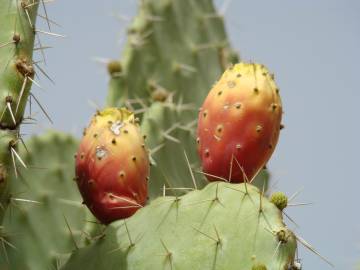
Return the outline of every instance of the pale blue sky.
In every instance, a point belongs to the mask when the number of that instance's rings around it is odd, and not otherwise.
[[[294,207],[286,211],[301,226],[295,231],[315,246],[317,250],[335,264],[335,269],[352,269],[356,261],[360,261],[360,234],[358,161],[360,130],[358,118],[360,114],[359,74],[360,54],[360,1],[327,1],[323,0],[313,1],[234,1],[230,3],[225,15],[227,28],[233,47],[239,50],[243,59],[264,63],[276,74],[276,81],[280,87],[283,101],[285,129],[282,133],[277,149],[269,165],[277,189],[284,191],[290,195],[303,187],[295,202],[314,202],[311,206]],[[54,86],[41,79],[45,91],[34,87],[34,93],[48,109],[57,129],[79,134],[95,109],[89,105],[90,100],[103,107],[107,91],[108,78],[103,65],[93,61],[93,57],[114,58],[119,57],[124,38],[126,20],[115,18],[119,15],[131,18],[136,9],[136,2],[128,0],[84,1],[60,0],[48,5],[48,12],[63,28],[54,27],[53,31],[68,35],[65,39],[43,38],[46,43],[56,47],[47,51],[48,72],[56,82]],[[300,247],[300,256],[303,260],[303,269],[331,269],[316,256]],[[40,126],[28,131],[37,133],[50,126],[40,116]],[[220,7],[223,1],[217,1]]]

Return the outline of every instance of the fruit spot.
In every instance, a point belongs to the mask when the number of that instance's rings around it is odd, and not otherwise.
[[[256,86],[254,89],[254,93],[257,94],[259,93],[259,90]]]
[[[239,73],[235,76],[238,78],[242,77],[241,76],[241,74]]]
[[[207,115],[207,111],[206,109],[203,113],[203,114],[204,119]]]
[[[224,125],[220,124],[216,127],[216,132],[219,134],[221,134],[223,130],[223,126]]]
[[[200,140],[199,136],[196,140],[197,144],[201,143],[200,142]]]
[[[222,91],[220,91],[216,94],[219,96],[222,95]]]
[[[276,103],[272,103],[271,106],[272,110],[275,111],[278,106]]]
[[[227,85],[229,88],[234,88],[236,86],[236,82],[234,81],[229,81],[228,80]]]
[[[205,157],[209,157],[210,155],[209,149],[205,149],[205,153],[204,151],[205,155]]]
[[[119,135],[120,134],[120,130],[124,125],[125,124],[121,121],[117,121],[111,125],[110,129],[115,135]]]
[[[256,128],[256,132],[259,133],[262,131],[262,126],[261,125],[257,125]]]
[[[236,149],[241,149],[241,144],[236,144]]]
[[[132,161],[136,162],[136,157],[134,155],[132,158]]]
[[[126,177],[125,176],[125,173],[122,169],[119,173],[119,177],[122,178]]]
[[[126,134],[128,134],[128,130],[125,129],[124,132]]]
[[[96,148],[96,157],[100,160],[106,156],[107,155],[107,151],[104,147],[98,146]]]
[[[223,106],[224,110],[226,110],[231,106],[228,104],[226,104]]]
[[[236,109],[240,109],[241,108],[241,104],[242,103],[238,102],[234,104]]]
[[[116,145],[116,139],[114,137],[111,142],[113,145]]]
[[[282,124],[280,124],[280,130],[282,130],[285,126]]]

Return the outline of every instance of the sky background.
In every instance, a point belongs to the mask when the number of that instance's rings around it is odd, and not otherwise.
[[[358,165],[360,149],[360,129],[359,125],[360,107],[359,81],[360,75],[360,1],[307,0],[303,1],[238,1],[230,1],[225,13],[226,27],[233,47],[239,51],[242,59],[264,63],[274,72],[282,95],[285,128],[282,132],[278,146],[268,166],[273,174],[272,183],[276,184],[274,188],[285,192],[289,195],[302,190],[294,202],[312,202],[311,206],[291,207],[285,211],[300,225],[296,232],[309,242],[335,265],[335,269],[354,269],[356,262],[360,262],[360,210]],[[46,51],[47,71],[54,81],[54,86],[43,78],[40,82],[45,90],[33,86],[33,92],[41,101],[54,121],[52,126],[39,114],[39,126],[24,129],[27,134],[39,133],[51,127],[78,135],[87,124],[96,106],[103,107],[106,99],[108,78],[105,67],[99,59],[118,58],[125,40],[125,31],[130,19],[136,12],[137,2],[133,0],[76,1],[60,0],[48,5],[48,15],[63,27],[53,27],[54,32],[67,35],[65,39],[42,37],[43,43],[55,47]],[[304,269],[332,269],[317,256],[300,247],[299,253]],[[224,1],[216,1],[217,7],[222,8]],[[39,23],[39,27],[46,30],[44,23]]]

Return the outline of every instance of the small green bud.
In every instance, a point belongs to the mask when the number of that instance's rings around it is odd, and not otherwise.
[[[282,192],[276,192],[271,195],[270,200],[278,209],[282,211],[283,209],[287,207],[288,199],[286,195]]]

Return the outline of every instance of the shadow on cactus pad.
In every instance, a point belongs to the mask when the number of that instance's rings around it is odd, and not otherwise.
[[[24,270],[55,269],[67,258],[70,252],[78,246],[82,245],[84,236],[83,231],[87,220],[91,219],[85,207],[81,203],[80,195],[73,180],[74,174],[74,156],[77,146],[77,141],[69,135],[49,131],[47,134],[33,137],[26,142],[27,150],[23,147],[18,151],[19,155],[28,168],[20,168],[21,164],[17,160],[19,177],[11,176],[9,204],[4,220],[2,232],[5,236],[2,242],[4,248],[0,248],[0,269]]]

